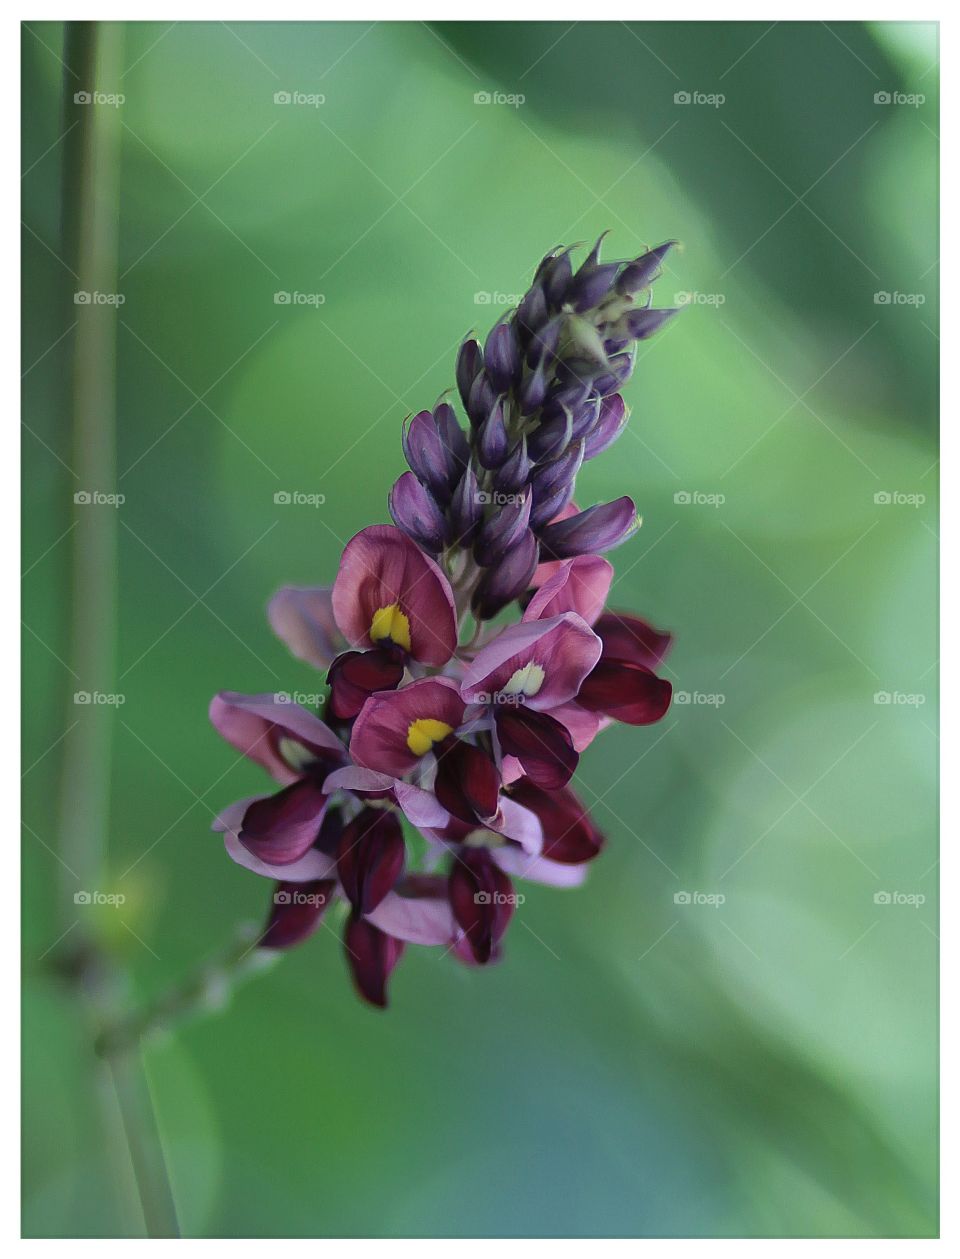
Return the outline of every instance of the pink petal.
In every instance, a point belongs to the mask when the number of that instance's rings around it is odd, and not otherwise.
[[[268,604],[267,613],[270,626],[295,657],[325,671],[335,657],[346,646],[336,626],[332,605],[332,587],[308,587],[286,586],[277,591]]]
[[[494,859],[506,872],[518,878],[556,887],[575,887],[582,884],[586,876],[588,864],[575,865],[559,863],[543,857],[529,857],[522,851],[515,848],[504,847],[492,850]]]
[[[391,891],[366,919],[386,934],[401,940],[422,945],[450,945],[458,933],[449,902],[444,898],[403,896]]]
[[[465,706],[458,694],[456,683],[447,678],[437,677],[415,681],[397,691],[373,694],[365,703],[354,724],[350,744],[350,752],[355,764],[400,778],[412,770],[421,759],[409,747],[407,740],[411,724],[418,719],[433,719],[444,723],[454,730],[462,723]]]
[[[523,616],[523,621],[550,618],[569,611],[577,613],[591,627],[602,613],[613,577],[613,566],[601,556],[583,555],[560,563],[556,571],[540,588],[531,600]]]
[[[296,704],[279,702],[273,692],[249,695],[225,691],[214,697],[210,705],[210,720],[221,735],[240,752],[262,766],[280,783],[289,784],[301,776],[280,755],[278,745],[281,738],[288,737],[334,762],[345,760],[345,749],[340,741],[318,717]]]
[[[438,565],[428,557],[403,533],[394,526],[371,526],[358,533],[345,547],[332,594],[332,605],[338,627],[353,647],[371,647],[378,644],[369,636],[374,615],[380,610],[396,604],[409,621],[410,655],[421,662],[440,667],[448,661],[457,646],[457,620],[453,595],[449,583]]]
[[[237,864],[259,875],[276,881],[295,882],[306,882],[318,879],[336,877],[335,860],[317,849],[312,848],[296,862],[277,866],[271,865],[257,858],[242,845],[234,832],[227,831],[224,838],[225,847],[228,854]]]
[[[514,674],[531,663],[538,664],[545,674],[540,688],[535,694],[516,698],[526,707],[535,710],[551,709],[575,697],[583,680],[596,665],[602,647],[601,642],[581,617],[571,611],[553,618],[519,623],[502,631],[494,641],[480,650],[465,671],[460,693],[467,702],[489,702],[505,688]]]

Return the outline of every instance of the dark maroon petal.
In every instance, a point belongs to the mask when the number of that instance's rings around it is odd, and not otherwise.
[[[403,942],[385,934],[363,919],[351,918],[347,924],[344,935],[344,946],[347,959],[357,992],[366,1001],[379,1008],[387,1008],[386,982],[399,960],[404,948]]]
[[[537,785],[550,790],[565,786],[572,776],[577,766],[579,757],[573,746],[572,738],[566,727],[548,714],[520,706],[500,706],[496,712],[497,731],[502,752],[516,757],[520,762],[526,775]]]
[[[637,725],[651,724],[661,719],[669,707],[672,696],[672,684],[642,665],[611,658],[603,658],[583,683],[576,701],[590,711],[599,712],[628,724]]]
[[[495,817],[499,804],[500,775],[492,759],[479,747],[451,737],[437,747],[437,771],[434,789],[438,801],[453,816],[468,824],[478,821],[486,821]]]
[[[540,820],[543,832],[543,846],[541,856],[560,863],[579,864],[597,857],[604,843],[604,838],[593,822],[584,806],[571,789],[565,788],[546,791],[527,778],[521,780],[510,789],[510,798],[534,812]]]
[[[326,679],[331,689],[329,711],[332,716],[345,721],[355,718],[369,695],[377,691],[396,689],[403,677],[404,664],[398,653],[388,648],[365,651],[347,651],[338,656],[331,666]]]
[[[394,887],[403,871],[405,856],[405,847],[401,825],[393,812],[381,809],[365,809],[344,827],[337,850],[337,871],[344,892],[357,915],[369,914]]]
[[[514,910],[515,898],[510,879],[494,862],[485,849],[463,849],[455,862],[449,878],[449,896],[455,920],[463,931],[476,963],[484,964],[491,960],[496,947],[504,933]]]
[[[285,949],[300,943],[311,935],[318,925],[331,900],[336,885],[335,880],[315,880],[307,882],[279,882],[275,885],[269,917],[265,931],[259,941],[259,947],[273,949]]]
[[[665,657],[672,643],[672,637],[670,633],[657,630],[641,618],[608,611],[600,616],[593,628],[603,641],[603,656],[629,661],[654,670]]]
[[[253,802],[245,811],[238,838],[245,848],[261,860],[272,865],[287,865],[299,860],[313,845],[319,833],[327,798],[311,778],[305,777],[298,780],[273,795]]]

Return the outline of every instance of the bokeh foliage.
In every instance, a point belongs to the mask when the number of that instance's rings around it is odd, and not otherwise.
[[[118,353],[119,629],[109,882],[128,898],[101,931],[128,962],[136,995],[154,995],[264,909],[268,887],[231,864],[208,829],[211,811],[261,785],[207,727],[205,705],[215,689],[318,691],[318,678],[271,639],[262,608],[279,583],[331,581],[344,539],[385,515],[385,493],[400,469],[399,422],[452,385],[455,345],[471,326],[484,332],[548,247],[611,229],[610,253],[624,257],[671,236],[682,241],[656,296],[702,295],[649,346],[628,389],[630,432],[582,475],[581,501],[634,494],[645,526],[616,559],[615,603],[676,631],[670,677],[687,696],[658,728],[613,730],[583,760],[580,789],[609,835],[609,849],[579,894],[529,888],[502,967],[478,974],[421,949],[402,962],[384,1018],[357,1004],[328,930],[210,1014],[149,1049],[147,1063],[184,1229],[193,1235],[930,1235],[936,1232],[936,693],[937,31],[933,25],[782,24],[138,24],[125,30]],[[62,666],[69,616],[63,535],[73,516],[67,406],[72,280],[59,261],[63,135],[63,27],[31,22],[24,33],[24,282],[24,592],[24,820],[24,1230],[31,1235],[115,1235],[135,1230],[97,1120],[86,1029],[41,960],[60,932],[53,905],[56,774],[74,681]],[[276,91],[324,94],[322,106],[274,104]],[[322,507],[276,505],[275,493],[323,494]],[[324,294],[320,305],[275,304],[278,291]],[[675,103],[675,92],[723,94],[720,106]],[[520,106],[475,103],[476,92],[523,94]],[[924,94],[922,105],[875,103],[875,92]],[[682,891],[726,897],[719,907],[675,902]],[[877,904],[882,891],[924,902]],[[877,303],[878,291],[924,298]]]

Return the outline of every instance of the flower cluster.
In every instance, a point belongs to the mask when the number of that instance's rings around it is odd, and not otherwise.
[[[468,965],[495,961],[516,905],[515,878],[564,887],[579,885],[604,838],[569,784],[581,753],[612,720],[643,726],[664,717],[672,686],[655,672],[671,640],[637,617],[604,610],[614,570],[601,554],[625,540],[638,526],[636,509],[629,497],[579,510],[572,500],[579,466],[615,442],[629,417],[619,390],[634,369],[636,343],[652,335],[675,311],[652,308],[650,286],[672,241],[627,262],[600,262],[600,241],[576,270],[569,249],[552,251],[540,264],[530,289],[480,343],[465,340],[456,367],[457,388],[468,423],[465,431],[448,399],[408,420],[402,444],[409,469],[389,494],[393,524],[366,527],[346,545],[333,587],[281,588],[267,608],[271,625],[295,656],[325,672],[329,691],[320,715],[277,695],[222,692],[211,702],[211,721],[226,740],[272,775],[280,790],[229,806],[214,823],[234,861],[276,883],[262,947],[284,949],[310,936],[334,902],[345,904],[344,948],[357,990],[371,1004],[385,1006],[387,982],[407,943],[440,946]]]

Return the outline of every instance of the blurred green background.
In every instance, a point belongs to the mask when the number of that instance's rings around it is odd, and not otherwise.
[[[657,287],[657,305],[686,300],[687,311],[640,351],[628,434],[581,475],[581,503],[632,493],[645,516],[641,533],[617,554],[613,603],[674,630],[676,705],[660,727],[612,730],[583,758],[579,786],[610,840],[579,893],[529,887],[502,965],[482,974],[425,949],[407,952],[385,1016],[359,1005],[326,929],[215,1010],[148,1048],[146,1067],[183,1230],[190,1235],[930,1236],[936,1233],[937,911],[937,28],[931,24],[714,23],[132,24],[112,31],[119,169],[116,484],[122,507],[76,507],[69,404],[71,359],[87,309],[74,306],[60,208],[79,88],[60,23],[24,27],[24,892],[24,1232],[29,1235],[124,1235],[144,1230],[90,1046],[88,1014],[50,965],[70,938],[98,937],[121,964],[134,999],[156,996],[265,909],[269,886],[231,863],[208,828],[214,810],[262,785],[207,726],[206,703],[216,689],[317,691],[319,679],[270,636],[263,605],[278,584],[332,581],[343,540],[385,515],[386,491],[401,469],[400,420],[451,386],[456,345],[470,327],[485,332],[549,247],[611,231],[607,253],[626,257],[672,236],[683,243]],[[112,782],[103,889],[126,897],[121,907],[74,905],[56,809],[63,754],[103,712],[71,703],[76,690],[121,694],[112,726]],[[88,510],[116,511],[118,588],[116,658],[103,679],[70,676],[71,526]],[[281,490],[324,496],[321,507],[275,504]],[[276,303],[276,292],[323,296]]]

